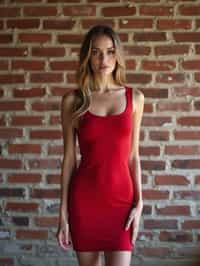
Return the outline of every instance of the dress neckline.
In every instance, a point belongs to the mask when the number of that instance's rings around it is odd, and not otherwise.
[[[93,113],[88,110],[87,111],[86,113],[91,116],[98,118],[101,118],[99,119],[104,118],[102,119],[114,117],[119,117],[123,115],[127,112],[129,102],[128,93],[128,88],[125,86],[124,85],[125,91],[126,104],[125,108],[121,113],[117,114],[111,114],[104,116],[98,115]]]

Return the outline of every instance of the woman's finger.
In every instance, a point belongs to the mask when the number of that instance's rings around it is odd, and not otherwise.
[[[67,250],[69,248],[67,244],[67,239],[64,232],[62,231],[61,230],[58,236],[60,246],[65,250]]]
[[[135,217],[136,212],[136,208],[133,208],[130,213],[125,227],[125,230],[128,230],[129,228],[131,223]]]
[[[139,225],[138,224],[134,224],[133,226],[132,237],[132,243],[136,243],[135,242],[137,238],[139,227]]]

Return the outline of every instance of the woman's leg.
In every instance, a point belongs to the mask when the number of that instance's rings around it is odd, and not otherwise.
[[[76,254],[78,259],[79,266],[101,266],[101,259],[100,252],[96,251],[98,252],[78,252],[77,250]]]
[[[108,252],[104,252],[105,256],[105,266],[130,266],[131,260],[131,251],[110,251]]]

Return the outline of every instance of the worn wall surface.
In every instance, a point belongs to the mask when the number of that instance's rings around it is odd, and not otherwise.
[[[117,0],[111,1],[73,0],[0,0],[0,169],[0,266],[76,265],[75,251],[63,252],[58,246],[54,235],[57,229],[60,188],[59,181],[63,148],[60,115],[60,103],[62,95],[70,88],[75,88],[75,72],[80,44],[86,31],[93,25],[100,23],[111,25],[119,33],[125,52],[128,84],[142,91],[145,96],[145,105],[140,138],[140,151],[143,181],[144,210],[136,249],[133,255],[133,265],[189,266],[199,265],[200,255],[200,171],[200,51],[200,1],[168,0],[135,0],[129,1]]]

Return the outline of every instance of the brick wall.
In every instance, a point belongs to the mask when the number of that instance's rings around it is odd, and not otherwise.
[[[62,135],[60,121],[60,100],[65,91],[75,87],[75,71],[77,64],[77,53],[84,34],[93,24],[104,23],[111,25],[120,35],[125,51],[128,81],[130,85],[143,91],[145,96],[145,105],[141,131],[140,151],[143,177],[143,186],[144,210],[137,246],[133,259],[134,265],[198,265],[200,258],[200,171],[200,141],[200,1],[168,0],[97,1],[91,0],[0,0],[0,154],[0,266],[77,265],[74,252],[62,252],[55,238],[57,228],[59,201],[59,178],[62,156]]]

